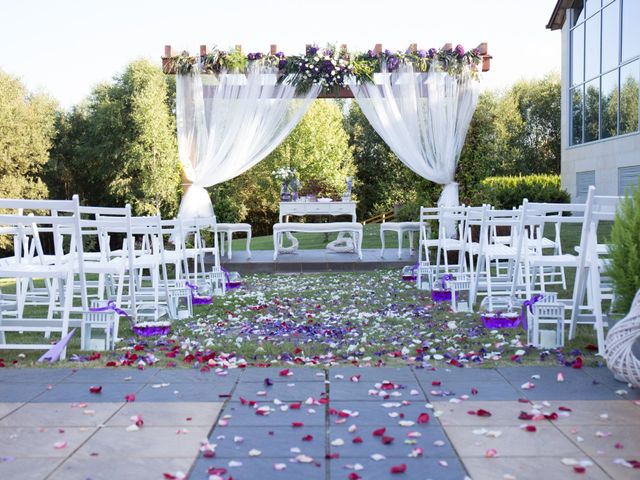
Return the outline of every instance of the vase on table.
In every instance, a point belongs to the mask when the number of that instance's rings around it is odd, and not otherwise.
[[[291,200],[295,202],[296,201],[297,201],[299,197],[298,193],[299,187],[299,183],[297,179],[294,179],[291,183],[290,185],[292,190],[292,196]]]
[[[291,196],[289,192],[289,187],[288,182],[284,181],[283,180],[282,184],[280,196],[281,201],[283,201],[287,202],[291,200]]]

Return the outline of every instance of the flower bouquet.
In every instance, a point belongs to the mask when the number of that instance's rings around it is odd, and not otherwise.
[[[286,167],[282,167],[272,172],[272,177],[282,183],[280,197],[282,201],[291,201],[291,196],[289,192],[289,185],[295,182],[295,186],[296,198],[297,196],[297,174],[296,170]]]

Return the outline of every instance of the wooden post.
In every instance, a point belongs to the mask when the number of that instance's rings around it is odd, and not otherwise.
[[[241,53],[242,53],[242,45],[240,44],[236,44],[235,46],[235,50]]]
[[[340,51],[347,51],[347,44],[341,44],[340,49]]]
[[[164,50],[164,56],[165,58],[169,58],[173,56],[173,50],[171,45],[165,45]]]
[[[415,53],[417,50],[417,44],[415,43],[413,43],[409,45],[409,51],[413,53]]]
[[[376,54],[380,54],[382,51],[382,44],[375,44],[374,51]]]
[[[205,45],[200,45],[200,55],[201,57],[205,57],[207,54],[207,46]]]
[[[452,44],[450,43],[446,43],[443,47],[444,50],[448,51],[452,49]]]
[[[171,59],[173,56],[173,51],[171,45],[165,45],[164,50],[164,54],[162,58],[161,57],[162,63],[162,69],[164,73],[169,74],[175,73],[173,70],[172,60]]]
[[[488,42],[483,42],[478,45],[479,54],[482,58],[482,72],[486,72],[490,70],[490,62],[493,57],[488,53]]]
[[[275,55],[277,52],[277,45],[275,44],[271,44],[270,47],[270,53],[271,55]]]

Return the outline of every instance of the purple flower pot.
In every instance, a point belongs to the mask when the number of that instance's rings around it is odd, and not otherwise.
[[[135,324],[132,328],[134,333],[138,336],[144,337],[159,336],[165,336],[169,334],[171,329],[171,325],[159,325],[137,326]]]
[[[486,329],[491,329],[512,328],[516,328],[520,326],[521,322],[521,314],[503,314],[499,312],[491,313],[493,312],[488,312],[481,315],[481,320]]]
[[[452,299],[451,290],[434,289],[431,292],[432,301],[436,302],[450,302]],[[456,292],[456,302],[459,298],[459,292]]]

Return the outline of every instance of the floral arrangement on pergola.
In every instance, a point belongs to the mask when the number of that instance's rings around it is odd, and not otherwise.
[[[487,51],[487,43],[482,43],[478,47],[467,50],[461,45],[454,47],[449,43],[440,48],[418,49],[415,43],[404,51],[383,50],[380,44],[366,52],[350,52],[345,44],[338,47],[332,44],[322,48],[317,45],[307,45],[304,54],[288,55],[278,50],[276,45],[272,45],[269,53],[257,52],[243,53],[240,45],[226,51],[214,46],[210,52],[205,45],[200,47],[200,54],[196,56],[184,51],[174,56],[170,46],[166,46],[163,61],[163,69],[164,73],[188,74],[197,70],[201,73],[219,74],[223,72],[234,73],[244,73],[251,64],[274,68],[278,71],[279,81],[285,81],[305,92],[313,84],[320,85],[324,94],[328,96],[332,94],[342,97],[351,95],[341,92],[347,85],[348,79],[354,77],[358,83],[373,81],[374,74],[383,71],[393,73],[403,65],[412,65],[414,72],[428,72],[434,69],[446,72],[453,76],[467,70],[473,73],[489,70],[491,57]]]

